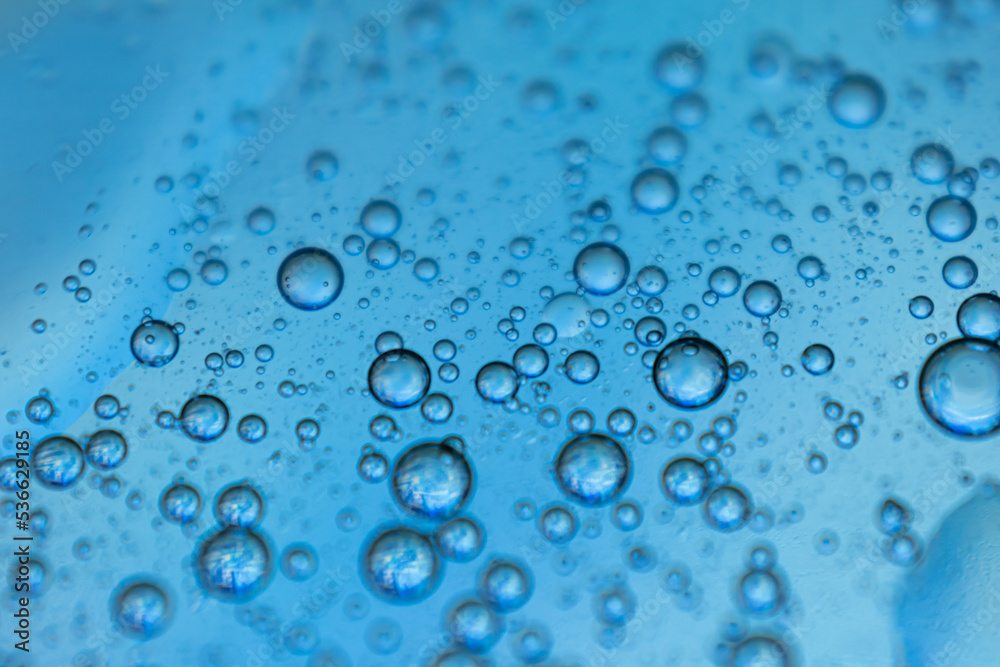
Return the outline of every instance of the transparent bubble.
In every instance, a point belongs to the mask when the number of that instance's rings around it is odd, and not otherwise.
[[[430,258],[423,258],[414,263],[414,275],[420,280],[424,282],[432,282],[439,274],[439,267],[436,261]]]
[[[268,585],[273,575],[273,565],[270,548],[261,536],[250,530],[233,527],[227,527],[209,536],[201,542],[195,556],[195,570],[200,586],[208,595],[225,602],[240,604],[248,602],[259,595]]]
[[[377,532],[362,552],[361,573],[364,580],[375,595],[384,600],[399,604],[412,604],[427,598],[437,587],[444,572],[429,538],[416,531],[402,526]]]
[[[803,352],[800,359],[802,364],[806,371],[813,375],[823,375],[829,372],[833,368],[835,359],[832,350],[824,344],[814,344],[807,347]]]
[[[244,441],[252,444],[260,441],[267,435],[267,423],[261,416],[254,414],[243,416],[238,425],[238,435]]]
[[[933,313],[934,309],[933,301],[929,298],[921,295],[911,299],[908,306],[910,314],[917,319],[925,319]]]
[[[588,293],[601,296],[615,293],[624,286],[629,276],[630,268],[628,258],[620,248],[610,243],[599,242],[587,246],[578,253],[574,263],[574,275],[581,288]]]
[[[765,569],[757,569],[746,574],[741,580],[739,585],[740,599],[741,606],[752,615],[765,616],[775,613],[783,605],[783,592],[781,583],[775,574]]]
[[[201,442],[210,442],[220,437],[226,430],[229,420],[229,411],[225,403],[220,399],[212,395],[202,394],[189,399],[182,408],[180,416],[180,425],[182,429],[191,439]]]
[[[473,472],[467,459],[462,453],[448,444],[431,442],[415,445],[402,453],[396,462],[392,477],[392,489],[394,497],[402,508],[421,519],[443,521],[455,516],[469,501],[473,488]]]
[[[721,486],[712,491],[705,500],[704,512],[707,523],[713,528],[722,532],[730,532],[740,529],[748,523],[753,513],[753,507],[746,494],[740,489],[733,486]]]
[[[252,233],[259,235],[265,235],[273,231],[276,221],[274,214],[268,207],[260,206],[251,211],[247,216],[246,221],[247,226]]]
[[[142,641],[147,641],[161,634],[172,623],[173,607],[163,588],[147,581],[131,581],[118,588],[111,598],[110,609],[112,620],[123,633],[130,638]]]
[[[587,327],[589,304],[581,297],[572,293],[565,293],[554,297],[544,307],[542,317],[544,324],[535,330],[535,341],[543,345],[549,345],[557,339],[567,340],[583,333]]]
[[[609,437],[594,432],[574,437],[561,448],[554,465],[556,483],[566,496],[583,506],[596,507],[607,505],[617,500],[629,485],[631,472],[629,456],[621,446]]]
[[[169,271],[166,277],[167,286],[171,291],[178,292],[185,290],[190,286],[191,278],[187,270],[181,268],[177,268]]]
[[[427,421],[434,424],[438,424],[446,422],[452,416],[453,406],[451,399],[446,395],[442,393],[430,393],[424,400],[421,406],[421,413]]]
[[[919,380],[919,397],[924,410],[933,422],[948,432],[960,436],[985,437],[1000,430],[1000,347],[989,341],[975,338],[960,338],[945,343],[933,351],[924,363]]]
[[[976,210],[968,200],[961,197],[949,195],[937,199],[928,207],[926,220],[929,229],[936,238],[945,242],[955,242],[963,240],[969,236],[975,229],[977,217]]]
[[[399,348],[384,352],[375,359],[368,371],[368,384],[373,397],[381,404],[391,408],[405,408],[416,404],[425,396],[430,386],[430,370],[423,358],[413,351]]]
[[[451,610],[446,619],[446,628],[454,642],[460,647],[473,654],[482,654],[490,650],[499,640],[502,633],[502,624],[492,611],[482,603],[476,600],[470,600],[461,603]]]
[[[208,259],[201,267],[199,273],[205,283],[211,286],[217,286],[223,283],[228,276],[228,267],[222,260],[216,259]]]
[[[619,408],[612,411],[609,415],[607,421],[609,431],[616,435],[623,436],[630,434],[636,426],[636,417],[631,411],[625,408]]]
[[[359,460],[358,465],[358,472],[360,477],[365,481],[369,483],[377,483],[382,481],[387,476],[389,465],[388,461],[384,454],[376,451],[372,451],[364,454]]]
[[[884,112],[886,103],[885,93],[880,83],[870,76],[863,74],[853,74],[844,77],[835,85],[828,99],[828,107],[835,120],[841,125],[848,128],[857,129],[868,127],[878,121]]]
[[[728,381],[728,366],[724,355],[715,345],[705,340],[696,338],[680,338],[670,343],[659,353],[654,364],[653,373],[654,384],[661,397],[673,406],[686,409],[698,409],[711,404],[720,398],[724,392]]]
[[[284,259],[277,273],[277,281],[278,289],[285,301],[296,308],[303,310],[316,310],[324,308],[335,301],[343,288],[344,276],[340,263],[332,254],[320,248],[310,247],[295,250]]]
[[[806,280],[814,280],[818,279],[822,276],[824,269],[822,262],[814,256],[806,256],[801,259],[797,266],[797,270],[800,276]]]
[[[570,510],[560,505],[555,505],[545,510],[539,517],[538,526],[541,533],[548,541],[554,544],[563,544],[573,539],[578,531],[578,523],[576,518]]]
[[[107,429],[95,432],[87,439],[86,450],[86,457],[89,463],[96,468],[106,471],[115,469],[123,463],[127,455],[127,444],[124,437],[117,431]]]
[[[79,480],[85,465],[85,456],[83,450],[77,442],[65,436],[53,436],[43,440],[35,446],[31,459],[31,469],[35,477],[43,486],[53,489],[61,489],[71,486]]]
[[[782,298],[781,292],[775,284],[767,281],[755,281],[748,286],[744,293],[744,304],[748,312],[758,317],[769,317],[778,311]]]
[[[434,540],[442,557],[448,560],[456,562],[468,562],[478,557],[484,546],[485,542],[482,528],[474,521],[465,517],[458,517],[447,522],[435,531]]]
[[[396,242],[390,239],[376,239],[367,247],[367,257],[370,264],[374,267],[381,270],[387,270],[393,268],[398,262],[400,258],[400,250]]]
[[[162,367],[171,361],[176,355],[179,348],[179,337],[172,326],[163,321],[150,319],[143,322],[134,330],[131,339],[131,346],[132,354],[140,364],[149,367]]]
[[[734,269],[727,266],[715,268],[709,276],[709,287],[717,294],[721,297],[730,297],[737,293],[741,284],[741,278],[739,273]]]
[[[181,483],[173,485],[164,490],[159,502],[159,508],[162,516],[170,522],[182,524],[191,522],[197,519],[200,514],[202,505],[200,493],[189,485]]]
[[[653,131],[647,141],[648,152],[651,158],[660,165],[669,166],[675,165],[682,161],[687,151],[687,140],[682,132],[672,127],[662,127]]]
[[[910,164],[913,175],[921,182],[927,184],[937,184],[944,183],[952,175],[955,164],[954,159],[948,148],[940,144],[930,143],[918,147],[912,155]]]
[[[650,316],[642,318],[636,324],[634,330],[637,341],[644,346],[655,347],[659,346],[665,340],[667,333],[665,324],[659,318]]]
[[[37,396],[28,401],[25,407],[25,415],[29,421],[38,424],[45,424],[51,419],[55,411],[51,400],[44,396]]]
[[[652,168],[639,173],[633,181],[631,188],[632,200],[639,211],[651,215],[659,215],[670,211],[676,204],[679,194],[679,187],[673,175],[665,170],[658,168]]]
[[[499,613],[508,613],[518,610],[526,604],[532,595],[533,584],[528,567],[510,561],[502,560],[496,560],[487,565],[480,575],[478,584],[479,596],[490,608]]]
[[[667,274],[659,267],[650,265],[643,268],[638,271],[635,278],[638,287],[641,293],[647,296],[656,296],[663,293],[666,288],[668,283]]]
[[[515,396],[519,388],[517,372],[512,366],[503,362],[490,362],[481,368],[476,377],[475,382],[477,391],[482,398],[493,403],[502,403]]]
[[[987,293],[981,293],[972,296],[965,300],[958,309],[957,322],[959,328],[964,336],[987,339],[995,342],[1000,336],[1000,299],[995,295]]]
[[[306,170],[308,175],[313,179],[320,182],[328,181],[335,177],[339,171],[339,164],[337,159],[331,152],[324,150],[318,150],[309,157],[306,164]]]
[[[599,373],[600,367],[597,357],[587,351],[577,351],[570,354],[565,361],[565,371],[567,378],[578,384],[586,384],[593,381]]]
[[[305,581],[314,575],[318,568],[318,558],[313,547],[306,543],[297,542],[287,546],[280,556],[280,568],[285,577],[292,581]]]
[[[392,237],[399,229],[401,225],[401,214],[398,208],[394,203],[384,200],[375,200],[365,206],[360,215],[360,223],[365,232],[370,236],[377,239]]]
[[[258,525],[263,517],[263,500],[259,492],[247,484],[239,483],[227,487],[220,492],[215,500],[214,514],[217,521],[224,526],[232,526],[242,528],[252,528]]]
[[[791,663],[787,650],[779,641],[767,637],[755,636],[745,640],[734,648],[731,663],[731,667],[789,667]]]
[[[942,273],[943,279],[949,286],[955,289],[966,289],[972,286],[978,280],[978,267],[971,259],[965,256],[955,256],[946,261],[943,266]]]
[[[690,91],[700,83],[704,75],[704,62],[699,51],[694,54],[688,44],[678,42],[666,46],[657,54],[654,63],[654,73],[656,80],[673,94],[680,94]]]
[[[695,459],[687,457],[680,457],[672,461],[664,468],[661,478],[661,488],[667,498],[677,505],[686,506],[699,504],[708,492],[709,484],[708,474],[703,465]]]

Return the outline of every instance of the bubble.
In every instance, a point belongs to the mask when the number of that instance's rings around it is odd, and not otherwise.
[[[709,276],[709,287],[717,294],[721,297],[730,297],[737,293],[741,284],[741,278],[739,273],[734,269],[727,266],[715,268]]]
[[[247,216],[246,223],[251,232],[258,235],[265,235],[269,233],[274,229],[276,222],[274,214],[268,207],[260,206],[251,211]]]
[[[201,442],[210,442],[220,437],[226,430],[229,420],[229,411],[225,403],[220,399],[214,396],[206,394],[197,395],[186,402],[182,408],[180,416],[180,424],[182,429],[191,439]]]
[[[149,367],[162,367],[171,361],[177,354],[180,342],[177,334],[172,326],[163,321],[150,319],[143,322],[134,330],[131,339],[131,346],[132,354],[140,364]]]
[[[547,369],[549,362],[549,358],[544,348],[534,344],[528,344],[519,348],[513,355],[513,365],[518,374],[528,378],[533,378],[542,375]]]
[[[695,459],[687,457],[680,457],[672,461],[664,468],[661,478],[661,488],[665,496],[676,505],[687,506],[698,504],[707,494],[709,486],[708,474],[703,465]]]
[[[943,266],[942,273],[944,281],[951,287],[955,289],[965,289],[970,287],[978,280],[978,268],[974,262],[969,258],[965,256],[955,256],[946,261]]]
[[[758,317],[769,317],[777,312],[781,304],[782,296],[780,291],[775,284],[767,281],[755,281],[746,288],[743,299],[747,311]]]
[[[480,574],[478,589],[480,598],[493,610],[500,613],[509,613],[517,610],[524,606],[530,598],[532,594],[533,583],[526,568],[513,562],[502,560],[497,560],[490,563]]]
[[[343,289],[344,275],[340,263],[332,254],[320,248],[308,247],[293,251],[282,262],[277,273],[277,281],[278,289],[285,301],[294,307],[303,310],[319,310],[329,305],[335,301]]]
[[[663,293],[667,286],[668,281],[666,273],[659,267],[651,265],[639,270],[636,275],[636,283],[641,293],[647,296],[656,296]]]
[[[459,604],[448,614],[446,622],[447,631],[456,644],[470,653],[477,654],[485,653],[496,644],[502,633],[502,627],[500,621],[487,606],[476,600],[469,600]]]
[[[659,127],[648,137],[647,144],[649,155],[656,163],[666,166],[676,165],[682,161],[687,151],[687,140],[682,132],[672,127]]]
[[[813,375],[823,375],[831,371],[835,361],[833,352],[830,348],[822,344],[814,344],[807,347],[803,352],[800,359],[802,364],[806,371]]]
[[[95,432],[88,438],[86,446],[86,457],[90,464],[96,468],[105,471],[113,470],[122,464],[127,454],[127,444],[123,436],[117,431],[107,429]]]
[[[567,340],[583,333],[587,326],[589,305],[582,297],[572,293],[565,293],[556,296],[549,301],[543,309],[542,318],[545,323],[536,330],[535,341],[543,345],[549,345],[557,339]],[[539,329],[545,327],[544,331]]]
[[[612,522],[618,529],[626,532],[634,530],[642,523],[643,515],[641,507],[630,502],[623,502],[616,505],[612,513]]]
[[[538,527],[545,539],[554,544],[563,544],[573,539],[578,531],[578,523],[575,517],[569,509],[562,506],[558,505],[548,508],[539,516]]]
[[[54,413],[54,407],[51,401],[45,396],[36,396],[27,403],[25,409],[25,415],[29,421],[38,424],[45,424],[51,419]]]
[[[182,268],[176,268],[167,273],[166,279],[167,285],[170,290],[175,292],[179,292],[183,291],[189,287],[191,279],[188,271]]]
[[[925,296],[917,296],[910,300],[908,308],[911,315],[917,319],[925,319],[933,313],[934,309],[934,305],[931,299]]]
[[[666,337],[666,326],[659,318],[650,316],[642,318],[636,324],[634,330],[637,341],[644,346],[655,347],[660,345]]]
[[[442,568],[434,549],[429,539],[417,531],[402,526],[378,532],[362,551],[361,568],[362,577],[375,595],[389,602],[401,604],[413,604],[426,598],[434,592],[441,580]]]
[[[217,286],[223,283],[228,276],[228,268],[224,262],[218,259],[209,259],[202,265],[199,273],[205,283],[211,286]]]
[[[630,269],[628,258],[620,248],[610,243],[601,242],[588,245],[578,253],[574,263],[574,276],[581,287],[588,293],[601,296],[613,294],[623,287],[628,278]]]
[[[475,382],[477,391],[484,400],[494,403],[502,403],[515,396],[519,387],[516,369],[503,362],[490,362],[481,368],[476,377]]]
[[[313,179],[320,182],[329,181],[337,175],[339,170],[339,164],[337,159],[331,152],[324,150],[318,150],[311,154],[307,161],[306,168],[307,174]]]
[[[918,147],[912,155],[910,165],[914,176],[923,183],[930,185],[944,183],[952,174],[955,166],[954,159],[948,148],[940,144],[930,143]]]
[[[987,340],[975,338],[960,338],[945,343],[932,352],[924,363],[919,380],[919,397],[924,410],[934,423],[951,433],[959,436],[982,437],[994,434],[1000,427],[1000,347]]]
[[[373,397],[381,404],[391,408],[405,408],[416,404],[425,396],[430,386],[430,370],[423,358],[413,351],[401,348],[385,351],[375,359],[368,372],[368,385]]]
[[[975,209],[967,199],[949,195],[937,199],[928,207],[926,219],[929,230],[938,239],[945,242],[955,242],[963,240],[969,236],[975,228],[977,217]]]
[[[622,495],[629,485],[631,472],[629,456],[618,443],[609,437],[594,432],[574,437],[561,448],[554,465],[554,472],[557,485],[570,499],[584,506],[597,507],[607,505],[615,501]]]
[[[561,106],[561,97],[559,89],[549,81],[541,80],[536,80],[528,83],[523,89],[521,98],[524,109],[537,114],[547,114]]]
[[[787,649],[778,641],[767,637],[755,636],[747,639],[734,648],[731,663],[731,667],[786,667],[790,665]]]
[[[126,636],[141,641],[147,641],[161,634],[171,623],[173,611],[171,602],[161,587],[147,581],[134,581],[123,585],[112,595],[110,609],[112,621]]]
[[[170,522],[181,524],[189,523],[197,519],[201,510],[201,497],[197,490],[186,484],[175,484],[164,491],[160,498],[159,507],[162,516]]]
[[[254,414],[243,416],[238,425],[238,436],[245,442],[253,444],[263,439],[267,433],[267,423],[261,416]]]
[[[753,513],[753,508],[745,493],[741,490],[732,486],[721,486],[712,491],[705,501],[704,510],[706,521],[713,528],[722,532],[733,532],[745,526],[749,521]]]
[[[669,212],[676,204],[679,194],[679,187],[673,175],[662,168],[651,168],[638,174],[633,181],[631,188],[632,200],[639,211],[651,215],[658,215]]]
[[[693,56],[687,44],[677,42],[668,45],[659,51],[654,62],[654,73],[657,81],[671,93],[676,95],[688,92],[700,84],[704,74],[704,62],[699,53]]]
[[[477,523],[468,518],[459,517],[449,521],[437,529],[434,536],[434,540],[442,557],[448,560],[462,563],[471,561],[478,557],[484,546],[483,530]]]
[[[446,422],[452,416],[453,406],[451,399],[446,395],[442,393],[431,393],[425,398],[421,406],[421,413],[427,421],[434,424],[438,424]]]
[[[728,379],[728,364],[722,352],[711,342],[696,338],[680,338],[667,345],[659,354],[654,362],[653,373],[654,384],[661,397],[675,407],[686,409],[696,409],[708,406],[720,398],[725,391]]]
[[[742,607],[751,614],[762,616],[770,615],[777,611],[783,603],[783,594],[780,582],[773,573],[763,568],[746,573],[739,583],[740,601]]]
[[[389,466],[387,458],[380,452],[373,451],[365,454],[359,459],[358,466],[358,472],[360,477],[365,481],[369,483],[377,483],[382,481],[387,475]]]
[[[312,546],[305,543],[294,543],[287,546],[282,553],[280,560],[280,568],[285,577],[292,581],[305,581],[314,575],[318,568],[318,558]]]
[[[83,451],[77,442],[65,436],[52,436],[35,445],[31,460],[31,470],[40,483],[44,486],[51,489],[62,489],[71,486],[78,481],[85,466],[85,457]]]
[[[612,411],[609,415],[607,421],[609,430],[616,435],[623,436],[627,435],[632,432],[635,427],[636,421],[635,415],[629,410],[625,408],[619,408]]]
[[[259,492],[248,484],[238,483],[225,488],[218,495],[215,502],[214,513],[216,519],[221,525],[243,528],[253,528],[259,524],[263,516],[263,500]]]
[[[828,100],[828,107],[835,120],[844,127],[855,129],[865,128],[877,122],[884,112],[886,103],[885,93],[880,83],[870,76],[863,74],[852,74],[844,77],[835,85]]]
[[[423,282],[432,282],[439,274],[439,267],[436,261],[430,258],[423,258],[415,262],[413,272],[416,277]]]
[[[392,237],[399,229],[401,225],[401,214],[398,208],[394,203],[384,200],[375,200],[365,206],[360,215],[360,223],[365,232],[373,238],[380,239]]]
[[[615,587],[600,594],[595,601],[595,613],[601,622],[612,627],[625,627],[635,614],[636,601],[634,595],[629,591],[621,587]]]
[[[594,380],[598,375],[600,368],[598,360],[593,354],[587,351],[577,351],[570,354],[565,361],[565,371],[567,378],[577,384],[587,384]]]
[[[1000,336],[1000,299],[995,295],[987,293],[981,293],[972,296],[965,300],[958,309],[957,322],[959,328],[964,336],[987,339],[995,342]]]
[[[413,446],[402,453],[396,462],[392,477],[392,489],[395,499],[404,510],[422,519],[441,521],[454,517],[467,503],[473,490],[473,472],[466,457],[452,446],[442,443],[424,443]]]
[[[227,527],[207,537],[199,546],[195,560],[195,573],[201,587],[208,595],[225,602],[240,604],[248,602],[259,595],[268,585],[273,575],[273,565],[269,546],[260,535],[250,530],[233,527]]]

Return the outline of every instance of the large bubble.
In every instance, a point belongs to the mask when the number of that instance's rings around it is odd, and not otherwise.
[[[628,278],[630,270],[629,260],[623,251],[615,245],[603,242],[588,245],[578,253],[574,263],[574,275],[581,288],[588,293],[596,295],[609,295],[615,293],[624,286]]]
[[[578,436],[566,443],[557,456],[554,467],[555,477],[558,487],[572,500],[584,506],[599,507],[612,503],[624,493],[630,481],[631,469],[628,454],[617,442],[605,435],[591,433]]]
[[[445,443],[423,443],[411,447],[400,455],[395,464],[392,476],[392,492],[398,503],[408,512],[422,519],[441,521],[454,517],[465,505],[471,496],[474,481],[471,467],[465,456],[455,448]]]
[[[142,641],[151,639],[159,635],[169,626],[173,614],[172,604],[161,586],[145,581],[137,581],[124,584],[111,598],[111,618],[128,637]]]
[[[368,375],[368,384],[373,397],[381,404],[393,408],[405,408],[416,404],[425,396],[430,386],[430,370],[423,358],[411,350],[400,348],[386,351],[378,356],[371,365]]]
[[[885,109],[886,100],[884,90],[878,81],[866,74],[851,74],[841,79],[834,87],[828,100],[828,107],[835,120],[841,125],[848,128],[857,129],[868,127],[878,121]]]
[[[226,430],[229,420],[229,411],[225,403],[214,395],[202,394],[189,399],[182,408],[180,416],[180,424],[182,429],[191,439],[201,442],[210,442],[220,437]]]
[[[421,533],[405,527],[397,527],[378,532],[362,550],[361,567],[362,578],[377,596],[387,601],[402,604],[413,604],[426,598],[435,590],[441,580],[442,568],[431,541]]]
[[[36,479],[44,486],[54,489],[60,489],[68,487],[77,482],[85,468],[85,456],[83,450],[77,442],[65,436],[52,436],[35,445],[31,460],[31,469]]]
[[[926,219],[929,230],[939,240],[950,243],[965,240],[975,229],[977,218],[976,210],[968,200],[961,197],[947,195],[936,200],[928,207]]]
[[[918,389],[921,405],[933,422],[948,432],[959,436],[982,437],[994,434],[1000,429],[1000,347],[988,340],[976,338],[960,338],[945,343],[932,352],[925,362],[920,374]]]
[[[320,248],[310,247],[296,250],[284,259],[278,270],[277,283],[279,291],[284,299],[291,305],[299,309],[308,311],[322,309],[335,301],[343,288],[344,276],[340,263],[332,254]]]
[[[140,364],[150,367],[162,367],[171,361],[176,355],[179,349],[179,338],[173,327],[165,322],[158,320],[146,319],[133,332],[131,339],[131,348],[133,355]]]
[[[212,597],[226,602],[243,603],[250,601],[264,590],[273,576],[273,565],[270,547],[260,535],[247,529],[227,527],[209,536],[200,544],[195,557],[195,568],[196,576],[203,590]]]
[[[676,407],[686,409],[697,409],[710,405],[721,397],[726,388],[729,375],[727,362],[721,350],[710,342],[699,338],[685,337],[671,342],[658,354],[653,367],[653,378],[657,391],[667,402]]]

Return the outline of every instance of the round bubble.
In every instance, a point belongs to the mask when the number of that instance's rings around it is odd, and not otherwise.
[[[229,411],[225,403],[220,399],[212,395],[202,394],[189,399],[182,408],[180,416],[180,424],[182,429],[191,439],[201,442],[208,442],[219,438],[226,430],[229,420]]]
[[[601,242],[588,245],[578,253],[574,263],[574,276],[581,287],[588,293],[596,295],[609,295],[615,293],[624,286],[628,278],[630,270],[629,260],[623,251],[617,246],[610,243]]]
[[[978,280],[978,268],[974,261],[965,256],[955,256],[946,261],[942,269],[942,275],[945,282],[951,287],[955,289],[966,289],[972,286]]]
[[[739,273],[734,269],[727,266],[715,268],[709,276],[709,287],[717,294],[721,297],[730,297],[737,293],[741,285],[741,278]]]
[[[83,450],[77,442],[65,436],[52,436],[35,445],[31,460],[31,470],[35,477],[43,486],[53,489],[61,489],[71,486],[80,478],[85,466],[85,456]]]
[[[523,607],[531,597],[533,584],[527,568],[509,561],[500,560],[490,563],[481,573],[479,583],[479,595],[482,600],[495,611],[501,613],[507,613],[515,611]]]
[[[446,422],[451,417],[453,410],[453,404],[450,398],[446,395],[442,393],[430,393],[424,400],[421,406],[421,413],[427,421],[434,424],[438,424]]]
[[[813,375],[823,375],[829,372],[833,368],[835,359],[832,351],[828,346],[821,344],[814,344],[807,347],[803,352],[800,359],[802,364],[806,371]]]
[[[368,372],[368,384],[373,397],[381,404],[391,408],[406,408],[419,402],[426,394],[430,386],[430,370],[423,358],[413,351],[401,348],[386,351],[375,359]]]
[[[926,414],[939,426],[951,433],[959,436],[982,437],[991,435],[1000,430],[1000,347],[990,341],[976,338],[960,338],[945,343],[931,353],[922,368],[919,380],[919,397]]]
[[[412,604],[427,598],[438,586],[442,573],[442,568],[434,548],[429,539],[420,533],[406,527],[398,527],[379,532],[362,551],[361,568],[362,577],[372,591],[383,600],[400,604]]]
[[[238,435],[244,441],[252,444],[260,441],[266,436],[267,430],[267,423],[260,415],[251,414],[243,417],[238,424]]]
[[[232,526],[242,528],[252,528],[259,524],[263,515],[263,499],[257,490],[246,484],[236,484],[223,489],[218,495],[215,503],[214,512],[217,521],[224,526]]]
[[[159,508],[162,516],[170,522],[183,524],[192,522],[198,518],[201,510],[201,497],[197,490],[186,484],[176,484],[164,490],[159,502]]]
[[[632,200],[639,211],[651,215],[658,215],[669,212],[676,204],[679,194],[679,187],[676,180],[672,174],[661,168],[652,168],[639,173],[633,181],[631,188]]]
[[[642,294],[649,296],[656,296],[663,293],[667,286],[668,281],[667,274],[658,266],[649,265],[639,270],[636,275],[636,284]]]
[[[780,581],[772,572],[765,570],[755,570],[748,573],[741,579],[739,587],[741,605],[748,612],[755,615],[768,615],[778,610],[782,603],[782,591]]]
[[[169,599],[162,588],[152,583],[140,581],[123,585],[111,598],[111,619],[124,634],[133,639],[144,641],[154,638],[163,632],[171,622],[173,610]]]
[[[413,446],[402,453],[396,462],[392,476],[392,491],[397,502],[408,512],[420,518],[437,521],[446,520],[456,515],[469,500],[473,487],[473,474],[470,464],[463,454],[448,444],[440,443],[424,443]]]
[[[963,240],[969,236],[975,229],[977,218],[976,210],[969,201],[965,198],[948,195],[936,199],[927,210],[926,219],[929,230],[938,239],[945,242],[955,242]]]
[[[934,309],[933,301],[929,298],[921,295],[911,299],[908,306],[909,311],[912,316],[917,319],[925,319],[933,313]]]
[[[712,491],[706,499],[704,507],[706,520],[710,526],[722,532],[731,532],[739,529],[748,523],[753,513],[753,509],[749,500],[743,491],[733,486],[722,486]]]
[[[782,296],[780,291],[774,283],[766,281],[755,281],[748,286],[744,293],[744,304],[748,312],[757,317],[770,317],[780,308]]]
[[[631,472],[628,454],[616,441],[607,436],[595,433],[588,433],[573,438],[562,447],[553,466],[557,485],[570,499],[584,506],[597,507],[607,505],[615,501],[622,495],[629,485]]]
[[[489,608],[477,600],[470,600],[460,604],[451,611],[446,621],[447,631],[456,644],[473,654],[484,654],[496,644],[502,633],[502,626],[500,621]]]
[[[278,289],[284,299],[295,308],[308,311],[322,309],[335,301],[343,289],[344,275],[340,263],[332,254],[320,248],[309,247],[295,250],[285,258],[278,269],[277,278]]]
[[[542,513],[539,518],[539,530],[548,541],[554,544],[563,544],[573,539],[578,530],[578,523],[576,518],[568,508],[557,505],[549,508]]]
[[[886,103],[885,93],[880,83],[872,77],[862,74],[853,74],[844,77],[835,85],[828,99],[828,107],[835,120],[844,127],[855,129],[865,128],[877,122],[884,112]]]
[[[760,636],[748,638],[735,647],[732,654],[731,667],[789,667],[790,663],[787,650],[779,641],[769,638]]]
[[[572,381],[577,384],[585,384],[589,383],[595,379],[599,373],[600,367],[598,360],[593,354],[587,351],[577,351],[572,353],[567,357],[564,365],[566,376]]]
[[[678,164],[685,156],[687,149],[687,140],[682,132],[672,127],[662,127],[655,130],[648,138],[647,144],[650,157],[659,164],[669,166]]]
[[[86,450],[86,459],[96,468],[106,471],[115,469],[122,464],[127,454],[127,444],[124,438],[118,431],[107,429],[98,431],[92,434],[87,441]]]
[[[321,182],[327,181],[333,178],[338,174],[339,168],[339,164],[337,159],[331,152],[324,150],[319,150],[310,155],[307,161],[306,169],[309,176],[315,180]]]
[[[658,355],[653,365],[653,378],[657,391],[667,402],[676,407],[686,409],[697,409],[710,405],[721,397],[726,388],[728,380],[728,364],[721,350],[709,341],[696,338],[680,338],[667,345]]]
[[[384,200],[378,200],[368,203],[361,212],[360,217],[361,224],[366,233],[374,238],[388,238],[394,235],[399,229],[401,225],[401,214],[398,208],[394,203]]]
[[[261,536],[250,530],[233,527],[228,527],[209,536],[199,546],[195,560],[196,575],[200,585],[207,594],[222,601],[234,603],[246,603],[256,597],[266,588],[273,574],[273,566],[270,547]]]
[[[484,546],[483,529],[474,521],[465,517],[458,517],[447,522],[435,531],[434,540],[442,557],[448,560],[456,562],[468,562],[475,559],[481,552]]]
[[[269,233],[274,229],[276,222],[274,214],[269,208],[261,206],[252,210],[247,216],[246,223],[248,228],[254,233],[258,235],[265,235]]]
[[[708,474],[701,462],[689,457],[681,457],[672,461],[665,467],[661,477],[661,487],[666,497],[677,505],[688,506],[700,503],[707,493],[709,486]]]
[[[990,293],[981,293],[972,296],[965,300],[958,309],[957,322],[959,328],[964,336],[982,338],[995,341],[1000,337],[1000,298]]]
[[[911,157],[911,169],[915,177],[920,181],[926,184],[942,184],[953,174],[955,164],[953,155],[948,148],[940,144],[931,143],[920,146],[916,149]]]
[[[542,375],[548,367],[549,359],[547,352],[541,346],[534,344],[528,344],[519,348],[513,355],[513,363],[517,373],[525,377],[532,378]]]
[[[512,366],[503,362],[491,362],[482,367],[476,376],[475,383],[477,391],[482,398],[493,403],[502,403],[516,395],[519,386],[517,372]]]
[[[654,62],[654,74],[658,82],[673,94],[680,94],[688,92],[695,88],[701,81],[704,75],[704,61],[701,56],[701,52],[693,53],[688,44],[678,42],[668,45],[659,51]]]
[[[133,355],[140,364],[150,367],[162,367],[171,361],[177,354],[180,342],[177,334],[172,326],[163,321],[150,319],[143,322],[134,330],[131,339],[131,348]]]
[[[566,340],[583,333],[587,326],[589,305],[585,299],[573,293],[565,293],[556,296],[549,301],[543,309],[542,318],[546,324],[541,326],[551,326],[557,335],[558,339]],[[546,345],[553,343],[556,337],[545,336],[540,339],[536,335],[536,342]]]
[[[287,546],[282,553],[280,560],[280,568],[285,577],[292,581],[305,581],[314,575],[318,568],[318,558],[314,549],[311,545],[304,543],[294,543]]]

